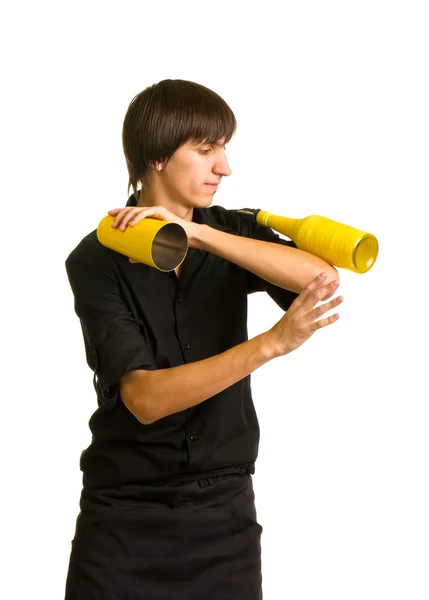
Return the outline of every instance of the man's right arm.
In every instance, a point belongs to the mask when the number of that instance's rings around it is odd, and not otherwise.
[[[333,295],[337,286],[336,280],[325,285],[323,277],[318,276],[305,287],[281,319],[269,330],[220,354],[204,360],[166,369],[154,370],[136,370],[125,373],[120,380],[120,392],[123,402],[136,418],[143,424],[150,424],[169,415],[193,407],[231,386],[274,358],[285,355],[299,347],[312,336],[315,331],[338,320],[338,313],[325,318],[321,318],[326,312],[339,305],[342,301],[341,295],[317,307],[323,297]]]
[[[136,370],[125,373],[120,380],[120,394],[123,402],[134,416],[143,424],[150,424],[162,418],[197,405],[236,383],[275,357],[274,349],[270,346],[267,333],[263,333],[222,353],[203,360],[166,369],[150,370]]]

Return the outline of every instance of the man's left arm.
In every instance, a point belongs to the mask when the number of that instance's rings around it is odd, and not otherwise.
[[[327,274],[326,283],[339,278],[337,270],[319,257],[296,248],[294,244],[281,239],[272,229],[247,221],[248,217],[240,217],[241,223],[233,218],[231,233],[206,225],[187,221],[172,213],[162,206],[140,207],[129,207],[110,210],[109,214],[115,217],[113,227],[124,229],[129,225],[134,225],[144,218],[149,217],[178,223],[184,228],[189,242],[189,246],[209,252],[236,264],[263,280],[275,286],[298,294],[312,280],[324,270]],[[235,211],[225,211],[225,213],[235,213]]]
[[[298,293],[312,280],[323,271],[327,273],[326,283],[339,278],[337,270],[319,257],[307,252],[285,244],[251,238],[224,232],[206,225],[199,225],[192,246],[207,251],[236,264],[275,286]]]

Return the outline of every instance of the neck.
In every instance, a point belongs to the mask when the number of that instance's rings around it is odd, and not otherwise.
[[[158,206],[162,206],[178,217],[186,221],[192,222],[193,218],[193,207],[186,207],[164,196],[156,196],[146,192],[146,193],[141,190],[137,202],[137,206],[141,207]]]

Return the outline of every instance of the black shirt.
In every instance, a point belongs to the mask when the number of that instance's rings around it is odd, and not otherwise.
[[[247,340],[247,294],[265,290],[283,310],[287,309],[298,294],[276,287],[233,263],[202,250],[189,248],[178,279],[174,271],[164,272],[146,265],[129,263],[128,258],[101,245],[94,230],[82,240],[66,259],[66,269],[75,300],[75,310],[82,327],[87,363],[93,371],[98,407],[88,421],[93,440],[82,453],[80,462],[85,489],[132,486],[155,480],[185,480],[247,470],[253,473],[258,452],[259,427],[251,392],[250,375],[196,406],[161,419],[149,425],[141,424],[121,401],[117,383],[125,372],[137,369],[163,369],[202,360],[221,353]],[[218,206],[193,210],[193,221],[233,234],[295,247],[293,242],[282,239],[271,229],[257,224],[252,216]],[[132,195],[127,205],[136,205]]]

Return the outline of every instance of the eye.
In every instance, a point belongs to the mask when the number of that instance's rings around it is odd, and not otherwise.
[[[204,155],[208,155],[212,150],[211,148],[202,148],[201,150],[200,148],[200,153]]]

